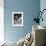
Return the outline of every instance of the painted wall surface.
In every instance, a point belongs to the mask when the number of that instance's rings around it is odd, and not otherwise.
[[[45,26],[46,28],[46,10],[43,12],[42,18],[43,16],[43,21],[44,22],[40,21],[40,25]],[[46,9],[46,4],[46,0],[40,0],[40,7],[41,11],[44,9]]]
[[[4,6],[5,4],[4,9],[4,39],[8,41],[17,41],[21,38],[25,36],[30,30],[31,32],[32,26],[32,19],[33,21],[34,17],[36,17],[35,11],[36,12],[38,12],[40,8],[40,0],[5,0],[4,3],[5,1]],[[18,27],[12,26],[12,12],[16,11],[14,12],[18,11],[17,12],[21,11],[25,14],[23,15],[24,17],[24,26],[20,27]]]

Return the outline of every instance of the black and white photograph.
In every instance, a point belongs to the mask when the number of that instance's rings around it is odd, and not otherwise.
[[[23,26],[23,12],[13,12],[12,15],[12,25],[15,26]]]

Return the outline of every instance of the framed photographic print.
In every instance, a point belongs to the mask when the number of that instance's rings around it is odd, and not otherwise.
[[[23,12],[12,12],[12,26],[23,26]]]

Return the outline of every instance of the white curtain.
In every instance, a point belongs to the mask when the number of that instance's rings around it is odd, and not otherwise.
[[[3,42],[4,40],[4,0],[0,0],[0,42]]]

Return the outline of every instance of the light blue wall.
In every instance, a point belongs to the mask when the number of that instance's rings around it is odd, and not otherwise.
[[[43,16],[43,23],[41,20],[40,25],[41,25],[46,27],[46,10],[43,12],[42,18]],[[41,0],[40,3],[40,10],[43,11],[41,10],[46,9],[46,4],[46,0]]]
[[[5,30],[4,34],[5,38],[4,36],[5,40],[10,41],[17,41],[21,38],[25,36],[30,30],[31,32],[32,24],[32,20],[35,16],[36,18],[36,16],[35,12],[39,11],[40,7],[40,0],[5,0],[4,3],[5,1],[4,6],[5,4],[4,11],[4,32]],[[12,12],[16,11],[14,12],[18,11],[16,12],[21,11],[23,11],[24,15],[24,26],[22,27],[13,27],[12,24]]]

